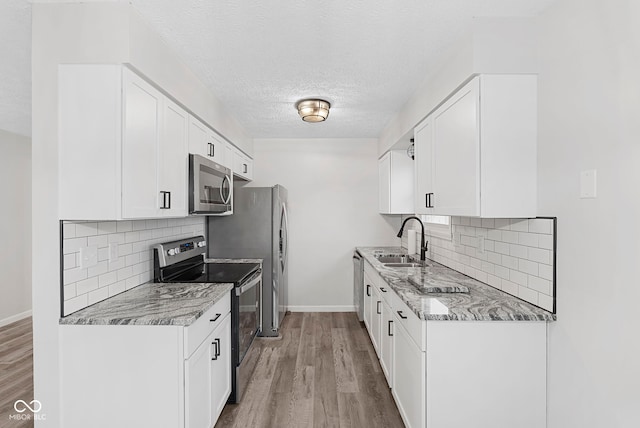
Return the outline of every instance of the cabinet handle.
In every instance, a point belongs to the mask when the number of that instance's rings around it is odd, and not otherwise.
[[[387,291],[385,288],[381,287],[380,286],[380,290],[384,293],[388,292]]]
[[[214,350],[214,354],[212,358],[212,360],[217,360],[218,356],[220,355],[219,351],[220,343],[219,339],[215,339],[213,343],[212,341],[212,345],[216,348]]]
[[[247,164],[243,164],[243,173],[247,173],[248,171]]]
[[[388,336],[393,336],[392,329],[392,325],[393,321],[391,320],[389,320],[388,323]]]
[[[212,319],[210,319],[211,322],[215,322],[216,321],[220,318],[221,314],[219,313],[217,313],[215,317]]]
[[[165,191],[159,191],[162,196],[162,204],[160,208],[161,209],[170,209],[171,205],[171,192]]]
[[[425,207],[428,208],[433,208],[431,197],[435,194],[433,193],[426,193],[425,196]]]
[[[366,286],[366,295],[370,297],[371,296],[370,291],[370,287],[371,287],[368,283]]]
[[[212,143],[208,143],[209,151],[208,156],[213,157],[215,157],[215,145]]]
[[[402,311],[397,311],[397,313],[401,319],[407,319],[408,317],[403,315]]]
[[[381,314],[380,307],[380,305],[381,301],[377,301],[377,305],[376,312],[377,314]]]

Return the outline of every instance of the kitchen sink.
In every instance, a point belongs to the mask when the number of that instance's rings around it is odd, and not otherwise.
[[[391,263],[409,263],[409,257],[407,256],[382,256],[377,258],[379,262],[384,263],[382,264]]]
[[[408,268],[420,267],[424,266],[420,263],[414,263],[400,262],[398,263],[384,263],[382,264],[386,267],[395,268]]]

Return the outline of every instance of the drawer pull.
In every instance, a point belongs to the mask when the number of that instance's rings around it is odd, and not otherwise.
[[[408,317],[403,315],[402,311],[397,311],[397,313],[401,319],[407,319]]]
[[[370,289],[371,285],[367,284],[366,287],[366,295],[370,297],[371,295],[370,293]]]
[[[389,320],[388,323],[388,336],[393,336],[392,330],[392,326],[393,320]]]
[[[379,314],[381,314],[380,305],[381,301],[377,301],[376,313]]]
[[[385,288],[381,287],[380,286],[380,290],[384,293],[388,292],[387,291]]]
[[[214,355],[212,358],[212,360],[217,360],[217,359],[220,355],[220,339],[218,338],[216,338],[213,343],[211,344],[215,346]]]
[[[221,314],[219,313],[212,319],[210,319],[211,322],[215,322],[216,321],[220,318]]]

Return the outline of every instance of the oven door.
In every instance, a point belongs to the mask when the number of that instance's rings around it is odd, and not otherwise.
[[[247,282],[237,287],[235,291],[238,301],[238,333],[239,337],[238,350],[239,352],[238,359],[235,363],[240,365],[248,351],[260,327],[259,323],[260,319],[259,313],[260,309],[260,294],[262,277],[261,273]]]
[[[189,154],[189,214],[215,214],[232,212],[232,185],[231,170],[199,155]]]

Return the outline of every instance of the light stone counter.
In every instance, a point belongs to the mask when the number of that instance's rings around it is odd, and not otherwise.
[[[393,268],[384,266],[375,256],[380,255],[407,254],[406,250],[400,247],[356,247],[364,258],[382,277],[387,283],[420,319],[427,320],[490,321],[553,321],[557,317],[553,314],[433,261],[427,260],[424,267],[406,268]],[[439,282],[450,287],[453,282],[467,288],[469,292],[424,293],[407,280],[410,275],[419,278],[429,278],[424,281],[434,288]]]

